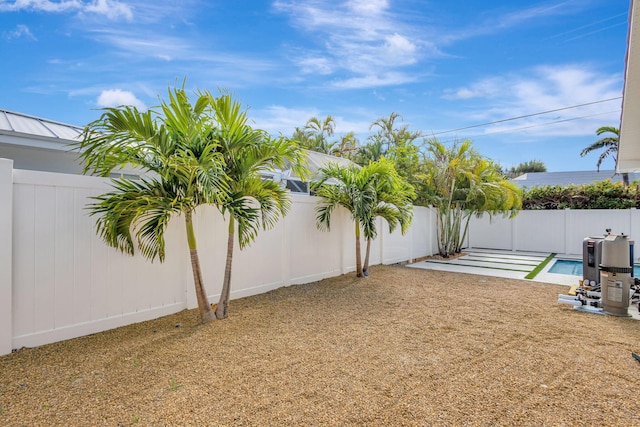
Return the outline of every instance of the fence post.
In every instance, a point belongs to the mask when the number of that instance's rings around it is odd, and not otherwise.
[[[383,224],[382,223],[382,219],[378,218],[374,219],[378,222],[376,225],[377,226],[379,231],[378,235],[379,239],[379,249],[380,265],[385,265],[384,261],[385,249],[384,244],[385,246],[384,237],[384,233],[382,229]],[[366,247],[366,237],[364,240],[365,244],[365,249]]]
[[[5,159],[0,159],[0,355],[9,354],[12,350],[13,333],[12,316],[12,266],[13,262],[12,257],[12,233],[13,221],[12,216],[13,194],[13,160]]]
[[[518,246],[517,225],[517,220],[518,216],[509,219],[510,223],[511,231],[511,251],[515,252],[516,251],[518,250]]]
[[[429,226],[430,248],[430,254],[428,255],[433,255],[436,251],[437,246],[433,245],[435,241],[437,244],[437,220],[434,207],[430,205],[429,208]],[[468,236],[467,244],[470,241]]]
[[[568,254],[571,246],[571,238],[572,236],[570,231],[571,221],[571,208],[565,208],[564,211],[564,254]]]

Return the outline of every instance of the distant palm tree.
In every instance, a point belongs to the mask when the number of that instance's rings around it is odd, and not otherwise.
[[[293,135],[292,139],[297,140],[300,146],[309,150],[326,154],[330,154],[335,148],[336,143],[328,140],[328,137],[333,136],[335,129],[335,120],[329,115],[323,120],[316,117],[311,117],[307,122],[303,128],[296,128]]]
[[[340,138],[340,140],[332,147],[330,154],[331,154],[337,157],[351,158],[358,148],[358,140],[354,133],[355,132],[350,132]]]
[[[617,158],[619,142],[619,128],[608,126],[604,126],[597,129],[596,134],[599,136],[605,133],[609,133],[614,135],[604,137],[593,143],[581,151],[580,155],[583,157],[593,151],[604,149],[604,151],[599,156],[597,164],[597,170],[599,171],[601,164],[607,157],[612,156],[615,162]],[[628,173],[622,173],[623,180],[623,184],[628,187],[629,181]]]

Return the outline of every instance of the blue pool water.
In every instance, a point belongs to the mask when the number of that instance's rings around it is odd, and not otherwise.
[[[567,275],[582,276],[583,272],[583,268],[582,261],[572,260],[556,260],[556,261],[549,270],[549,273],[563,274]],[[640,277],[640,265],[636,264],[634,266],[634,277]]]

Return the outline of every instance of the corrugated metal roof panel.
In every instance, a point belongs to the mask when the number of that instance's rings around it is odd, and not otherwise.
[[[329,162],[333,162],[337,163],[342,166],[356,165],[348,159],[334,156],[327,154],[306,150],[309,169],[312,174],[315,174],[321,167],[325,167]]]
[[[69,141],[73,141],[77,140],[83,129],[80,127],[57,122],[23,114],[0,109],[0,131],[13,132],[42,137],[51,138],[55,138]]]
[[[5,111],[4,110],[0,110],[0,130],[7,130],[11,131],[13,130],[9,121],[9,119]]]
[[[31,135],[49,137],[56,137],[56,135],[51,131],[41,124],[40,120],[25,116],[13,114],[8,116],[10,120],[12,126],[15,132],[18,132]]]
[[[82,129],[74,126],[64,125],[53,122],[43,122],[44,125],[50,130],[55,133],[58,138],[70,140],[77,140],[82,132]]]

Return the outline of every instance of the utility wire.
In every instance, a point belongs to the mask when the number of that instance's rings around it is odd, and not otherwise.
[[[517,128],[509,129],[482,134],[465,137],[465,139],[470,139],[504,133],[509,133],[522,130],[543,126],[566,122],[588,118],[613,113],[620,112],[620,110],[615,110],[583,116],[554,121],[521,127]]]
[[[620,99],[623,97],[618,97],[612,98],[581,104],[575,105],[547,111],[529,114],[511,118],[504,119],[486,123],[478,124],[446,131],[437,132],[430,135],[434,136],[463,130],[479,127],[511,121],[545,114],[581,107]]]

